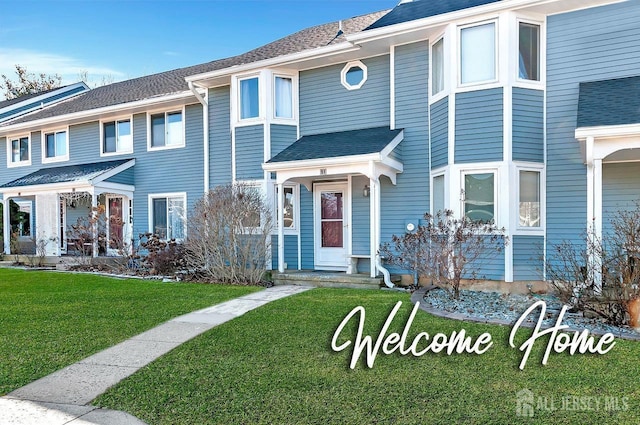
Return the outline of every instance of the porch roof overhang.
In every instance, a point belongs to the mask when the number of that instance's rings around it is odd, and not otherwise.
[[[629,77],[581,83],[579,89],[579,96],[577,122],[575,137],[581,144],[581,150],[585,164],[592,164],[594,160],[602,160],[606,162],[635,161],[640,161],[640,76]]]
[[[378,180],[380,176],[385,175],[395,184],[397,174],[403,172],[403,163],[390,155],[403,139],[405,132],[401,129],[390,130],[389,126],[304,136],[262,165],[264,171],[276,173],[276,183],[280,184],[290,181],[301,183],[311,190],[313,181],[322,178],[337,176],[359,174],[365,175],[371,179]]]
[[[17,196],[29,196],[44,193],[89,192],[95,194],[110,192],[132,194],[135,189],[134,185],[106,181],[135,165],[135,159],[123,159],[110,161],[55,167],[41,169],[0,186],[4,199]]]

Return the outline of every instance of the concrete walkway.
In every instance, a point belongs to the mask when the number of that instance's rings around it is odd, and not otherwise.
[[[177,346],[212,328],[242,315],[269,302],[306,291],[312,288],[301,286],[277,286],[178,317],[114,346],[20,388],[0,398],[0,424],[23,425],[30,424],[65,425],[87,425],[91,424],[112,425],[132,425],[145,423],[126,413],[97,408],[88,404],[111,387]]]

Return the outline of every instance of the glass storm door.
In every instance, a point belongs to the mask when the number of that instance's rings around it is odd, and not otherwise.
[[[345,183],[315,184],[315,265],[317,269],[336,270],[346,270],[346,261],[348,234],[348,216],[347,187]]]
[[[108,232],[107,236],[108,238],[108,247],[110,252],[115,253],[123,246],[123,222],[124,224],[123,215],[123,197],[107,197],[107,204]]]

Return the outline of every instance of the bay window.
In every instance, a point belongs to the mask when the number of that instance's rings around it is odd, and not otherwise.
[[[258,118],[260,113],[259,109],[259,78],[256,77],[239,80],[240,108],[240,119],[245,119]]]
[[[431,49],[431,77],[432,95],[436,95],[444,90],[444,38],[442,38],[435,43],[434,43]]]
[[[519,70],[518,77],[523,80],[540,81],[540,25],[519,22],[518,29],[518,39],[519,47],[518,56]]]
[[[443,175],[433,176],[432,187],[433,185],[433,198],[432,215],[436,216],[435,215],[439,212],[443,212],[445,209],[445,176]]]
[[[469,172],[463,173],[463,193],[464,215],[467,218],[474,221],[487,222],[494,221],[496,217],[496,177],[495,171],[487,172]]]
[[[519,227],[532,228],[536,228],[541,227],[541,181],[541,172],[533,170],[519,170],[518,175],[519,184],[518,207],[519,218],[518,223]]]
[[[280,118],[291,119],[294,117],[293,112],[293,81],[291,77],[276,76],[274,80],[274,118]]]

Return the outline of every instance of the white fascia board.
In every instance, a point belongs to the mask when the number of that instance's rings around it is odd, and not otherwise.
[[[185,80],[199,85],[202,87],[207,87],[202,82],[209,79],[213,79],[238,74],[249,72],[258,69],[263,69],[278,66],[282,66],[299,62],[309,59],[315,59],[345,53],[361,49],[359,46],[355,46],[349,42],[342,42],[343,43],[308,50],[249,63],[225,68],[217,70],[185,77]]]
[[[386,147],[381,150],[381,155],[384,157],[388,156],[398,145],[404,138],[404,129],[402,129],[398,134]]]
[[[192,98],[197,101],[190,89],[185,91],[166,95],[157,96],[150,98],[127,103],[123,103],[95,109],[81,111],[73,113],[40,119],[17,124],[10,124],[0,127],[0,136],[12,132],[27,129],[38,126],[44,126],[53,125],[63,121],[69,121],[93,118],[99,118],[102,114],[116,113],[137,108],[144,108],[154,105],[179,100]]]
[[[640,124],[630,124],[626,125],[601,126],[587,127],[580,127],[575,130],[575,138],[582,141],[586,140],[589,137],[600,138],[621,137],[639,135],[640,133]]]
[[[262,166],[264,171],[272,172],[284,170],[299,169],[305,169],[315,167],[327,167],[336,165],[351,164],[372,161],[381,161],[382,159],[380,153],[373,153],[371,154],[346,156],[293,161],[270,163],[263,163]]]
[[[135,159],[131,159],[131,160],[121,165],[101,174],[97,176],[93,179],[89,179],[88,182],[94,185],[104,181],[105,180],[118,174],[123,171],[128,169],[135,165]]]
[[[346,36],[347,41],[356,44],[360,44],[375,41],[384,38],[403,34],[431,27],[449,24],[449,23],[479,15],[497,13],[507,10],[515,10],[532,7],[561,2],[566,0],[503,0],[484,5],[451,12],[374,29],[352,34]],[[617,3],[625,0],[600,0],[584,1],[580,7],[576,5],[575,9],[602,5]]]
[[[56,183],[35,185],[14,187],[4,189],[0,189],[3,191],[4,198],[19,196],[31,196],[36,194],[47,193],[74,192],[72,191],[81,192],[90,191],[92,185],[86,180],[77,180],[79,181]]]

